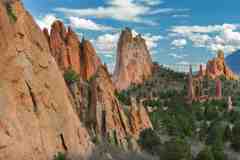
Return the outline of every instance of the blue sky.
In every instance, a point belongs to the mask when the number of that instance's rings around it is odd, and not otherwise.
[[[23,0],[25,7],[29,10],[36,20],[40,27],[49,27],[52,22],[57,19],[64,21],[67,25],[71,25],[79,35],[80,39],[83,36],[92,41],[96,49],[102,60],[112,66],[114,65],[116,50],[116,46],[120,31],[125,27],[129,27],[133,29],[133,34],[142,34],[147,41],[147,44],[154,60],[162,64],[186,64],[191,63],[193,64],[206,63],[206,61],[214,56],[217,50],[224,50],[226,54],[230,54],[240,48],[240,12],[239,8],[240,4],[240,0],[78,0],[41,0],[37,2],[32,0]]]

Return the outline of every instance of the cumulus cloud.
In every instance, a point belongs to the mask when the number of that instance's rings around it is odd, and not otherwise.
[[[143,23],[151,25],[156,25],[157,23],[153,21],[142,18],[142,16],[149,15],[159,14],[160,13],[178,11],[178,9],[172,9],[164,8],[156,10],[154,9],[154,5],[158,5],[162,3],[162,1],[160,0],[108,0],[106,4],[103,6],[101,6],[94,8],[75,9],[69,8],[56,8],[55,11],[62,12],[68,17],[72,16],[77,17],[84,17],[105,18],[109,18],[122,21],[127,21],[139,23]]]
[[[49,30],[51,29],[51,27],[52,23],[58,19],[54,14],[48,14],[43,17],[37,18],[36,17],[36,21],[38,25],[39,25],[41,29],[46,28]]]
[[[193,33],[205,33],[220,32],[225,30],[228,29],[234,30],[237,29],[238,25],[230,24],[225,24],[221,25],[216,25],[200,26],[176,26],[171,29],[172,32],[178,33],[183,35],[187,35]]]
[[[94,39],[94,43],[97,49],[100,53],[112,54],[116,53],[117,45],[120,35],[120,33],[115,33],[113,34],[106,34],[100,35],[95,41]],[[152,50],[158,46],[158,42],[162,39],[163,39],[163,37],[159,35],[152,35],[148,33],[141,36],[146,40],[146,45],[147,45],[149,50]],[[134,30],[132,30],[133,37],[134,36],[136,36],[140,33],[138,33]]]
[[[187,56],[186,54],[180,55],[181,54],[171,53],[168,55],[176,59],[182,59]]]
[[[70,25],[74,27],[75,28],[79,29],[94,30],[99,31],[112,30],[113,28],[111,27],[98,24],[93,21],[89,19],[80,18],[76,17],[69,17]]]
[[[185,38],[191,41],[195,47],[202,47],[206,48],[211,51],[215,52],[219,50],[223,50],[227,53],[231,53],[239,49],[240,49],[240,33],[239,28],[240,30],[240,25],[236,24],[222,24],[224,25],[219,25],[199,26],[177,26],[172,28],[171,30],[172,34],[169,35],[173,37],[178,37]]]
[[[146,45],[147,45],[149,50],[150,50],[157,47],[159,45],[157,43],[162,39],[164,38],[160,35],[155,35],[147,34],[142,36],[146,41]]]
[[[118,33],[114,34],[107,34],[101,35],[98,37],[97,38],[94,42],[94,44],[95,44],[98,51],[102,53],[111,54],[112,54],[116,51],[117,45],[117,44],[120,34]]]
[[[174,46],[178,48],[182,48],[186,46],[187,45],[187,41],[184,39],[177,39],[171,42],[173,43],[170,43]]]
[[[78,9],[58,8],[57,7],[56,11],[64,12],[66,15],[71,16],[86,17],[105,18],[110,18],[118,20],[129,21],[139,22],[141,18],[139,16],[149,11],[151,9],[147,6],[145,6],[135,3],[131,0],[124,0],[126,1],[120,0],[113,0],[111,1],[107,1],[107,6],[104,7],[102,6],[96,8]]]

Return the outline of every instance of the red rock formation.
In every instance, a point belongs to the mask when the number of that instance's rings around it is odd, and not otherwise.
[[[57,21],[53,23],[51,31],[50,40],[50,46],[53,57],[55,58],[60,68],[63,72],[69,68],[70,67],[80,75],[84,80],[88,80],[96,73],[97,69],[101,63],[100,59],[97,55],[95,50],[90,41],[84,39],[81,43],[78,38],[78,37],[70,27],[66,30],[64,25],[61,21]],[[47,38],[46,30],[44,30],[44,32]]]
[[[128,122],[128,120],[123,111],[123,109],[115,96],[115,88],[109,75],[107,70],[104,66],[100,66],[102,67],[99,67],[98,71],[94,78],[91,82],[91,93],[90,116],[90,121],[94,130],[99,137],[105,137],[111,139],[116,143],[125,147],[127,147],[127,136],[130,132],[130,128]]]
[[[205,75],[204,71],[203,66],[204,65],[200,64],[199,72],[197,76],[199,77],[203,77]]]
[[[64,71],[71,67],[73,69],[79,74],[80,74],[80,43],[77,36],[72,30],[71,28],[66,29],[64,25],[61,21],[55,21],[52,25],[50,37],[50,46],[52,54],[59,66],[62,71]]]
[[[217,79],[216,82],[216,97],[217,99],[221,99],[222,97],[222,84],[220,79]]]
[[[224,53],[221,51],[219,51],[217,57],[212,60],[209,61],[207,65],[206,71],[206,75],[210,78],[215,79],[221,76],[223,76],[227,79],[232,80],[237,80],[238,78],[238,76],[233,73],[229,68],[225,62],[224,57]]]
[[[139,137],[140,133],[144,130],[148,128],[152,128],[152,124],[151,122],[148,114],[142,103],[138,104],[137,103],[135,99],[132,99],[132,102],[130,110],[130,117],[131,131],[134,137],[135,136],[137,138]]]
[[[139,35],[135,37],[132,35],[132,31],[128,28],[123,31],[122,32],[118,43],[117,58],[116,65],[113,77],[113,79],[117,87],[117,89],[122,90],[126,89],[132,84],[141,84],[141,83],[152,75],[152,68],[153,66],[150,54],[146,45],[146,43],[144,39]]]
[[[80,63],[80,58],[81,60],[80,51],[80,46],[78,37],[73,31],[70,26],[69,28],[68,26],[68,30],[66,36],[66,40],[65,40],[67,48],[68,58],[68,60],[70,64],[69,64],[72,68],[73,69],[78,73],[80,73],[80,68],[81,70]]]
[[[89,80],[96,72],[99,66],[102,64],[101,61],[97,55],[95,50],[90,41],[86,40],[83,39],[81,45],[81,50],[80,54],[81,60],[81,77],[85,80]]]
[[[67,51],[67,47],[65,42],[66,36],[66,30],[62,22],[58,21],[57,21],[52,24],[52,27],[50,35],[50,44],[51,52],[57,63],[62,71],[63,71],[69,68],[70,66],[69,56]]]
[[[50,36],[48,31],[49,30],[45,28],[44,27],[43,32],[47,40],[48,44],[50,44]]]
[[[58,152],[67,152],[73,155],[87,155],[92,147],[89,136],[85,128],[82,127],[78,118],[73,109],[67,96],[67,92],[63,78],[55,62],[50,53],[49,47],[43,33],[35,23],[32,17],[23,7],[21,1],[15,0],[12,5],[12,9],[17,17],[17,21],[11,21],[4,4],[0,1],[0,48],[1,52],[0,65],[0,126],[0,160],[28,160],[32,159],[37,160],[41,160],[52,159],[54,154]]]
[[[141,131],[148,128],[153,128],[150,120],[148,114],[143,106],[136,103],[131,104],[134,106],[128,106],[131,108],[129,112],[129,118],[126,114],[123,109],[123,107],[116,97],[115,95],[116,89],[105,66],[100,66],[97,73],[90,83],[91,87],[91,98],[89,122],[98,137],[104,137],[125,148],[129,147],[129,144],[127,140],[131,137],[135,140],[137,139]]]

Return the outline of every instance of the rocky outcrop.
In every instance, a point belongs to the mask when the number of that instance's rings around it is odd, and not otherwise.
[[[59,66],[62,71],[64,71],[71,67],[73,69],[79,74],[80,74],[80,43],[77,36],[72,30],[70,27],[66,30],[65,26],[64,25],[61,21],[56,21],[52,24],[50,36],[50,41],[49,41],[52,54]]]
[[[153,128],[150,120],[148,114],[143,106],[136,103],[132,103],[132,106],[123,106],[115,96],[116,89],[105,66],[101,66],[98,70],[97,74],[93,78],[90,83],[91,89],[91,101],[89,111],[89,120],[88,125],[89,123],[93,131],[94,130],[96,137],[104,139],[105,138],[109,140],[110,142],[118,145],[124,148],[128,148],[136,142],[138,138],[141,131],[148,128]]]
[[[81,77],[85,80],[89,80],[96,72],[99,66],[102,64],[101,61],[97,55],[95,50],[93,46],[90,41],[83,39],[81,43],[81,50],[80,54],[81,60]]]
[[[101,138],[106,138],[112,141],[116,144],[123,146],[125,148],[127,148],[127,138],[129,134],[130,136],[130,128],[127,117],[125,115],[123,109],[118,100],[115,96],[115,88],[113,84],[109,74],[106,67],[102,66],[101,66],[91,82],[91,102],[89,112],[90,114],[89,121],[91,124],[92,129],[95,131],[96,136],[100,137]]]
[[[222,83],[220,79],[217,79],[216,82],[216,97],[217,99],[221,99],[222,97]]]
[[[91,151],[92,145],[88,134],[85,128],[83,128],[78,118],[73,109],[67,96],[67,90],[62,75],[59,70],[56,63],[51,55],[48,44],[42,32],[36,24],[31,16],[23,7],[21,1],[14,0],[11,5],[11,13],[18,18],[13,20],[2,1],[0,4],[0,48],[1,52],[0,65],[0,137],[0,159],[15,160],[25,160],[30,159],[41,160],[52,159],[54,154],[58,152],[67,152],[72,155],[86,155]],[[59,41],[59,35],[56,34],[55,42]]]
[[[60,21],[56,21],[52,24],[50,36],[48,39],[47,31],[48,30],[44,29],[44,33],[47,38],[47,41],[49,38],[49,42],[52,54],[58,64],[60,68],[63,72],[70,68],[72,69],[78,74],[85,80],[89,80],[96,72],[98,67],[101,63],[101,62],[97,55],[95,50],[90,41],[84,39],[80,42],[78,37],[71,28],[72,27],[65,28],[64,24]]]
[[[121,35],[118,44],[116,65],[113,77],[113,79],[116,85],[117,89],[122,90],[126,89],[132,84],[139,84],[143,83],[143,81],[149,78],[152,74],[152,68],[153,66],[150,54],[146,45],[146,44],[145,40],[140,36],[142,35],[136,35],[138,36],[134,37],[131,30],[127,28],[121,33]]]
[[[142,103],[138,103],[135,101],[137,100],[132,98],[130,109],[130,117],[129,115],[130,121],[131,131],[133,136],[137,139],[142,131],[149,128],[153,128],[153,127],[148,114],[145,108]]]
[[[221,76],[222,76],[229,80],[237,80],[238,78],[238,76],[233,73],[230,69],[225,62],[224,55],[225,54],[221,51],[219,51],[217,55],[217,57],[212,60],[210,60],[207,64],[205,74],[206,76],[212,79],[215,79]]]

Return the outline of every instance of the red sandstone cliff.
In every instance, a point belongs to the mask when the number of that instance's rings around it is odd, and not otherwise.
[[[124,113],[123,109],[119,102],[115,96],[115,88],[113,84],[109,74],[106,67],[102,66],[98,69],[98,71],[94,78],[91,82],[91,94],[90,113],[90,121],[94,130],[95,130],[96,135],[100,137],[103,137],[114,140],[114,143],[118,144],[126,148],[127,146],[127,137],[130,133],[130,128],[128,122],[128,120]]]
[[[100,60],[97,55],[95,50],[90,41],[84,39],[80,43],[71,29],[66,30],[64,26],[60,21],[56,21],[52,26],[51,34],[49,37],[45,29],[43,33],[48,41],[49,38],[52,54],[63,72],[70,67],[76,71],[80,76],[80,81],[68,84],[69,90],[69,97],[71,100],[73,107],[82,121],[86,124],[92,136],[100,140],[107,140],[126,149],[131,147],[135,149],[137,148],[135,143],[141,131],[148,128],[152,128],[152,125],[149,119],[148,114],[143,106],[136,103],[131,106],[125,106],[125,110],[129,110],[129,115],[124,111],[123,106],[118,100],[115,95],[116,87],[111,78],[111,76],[108,72],[106,66],[102,65]],[[135,38],[132,37],[132,41],[141,47],[145,49],[144,54],[148,54],[144,40],[139,36]],[[136,57],[131,57],[131,61],[137,61],[136,58],[140,58],[143,56],[138,56]],[[142,76],[141,83],[144,79],[145,71],[141,74],[138,74]],[[131,75],[134,80],[140,80],[139,78],[135,78],[134,75]],[[72,63],[74,59],[81,60],[74,63]],[[132,137],[131,142],[132,144],[128,141],[130,137]],[[90,80],[89,84],[85,82],[86,80]],[[134,67],[138,67],[141,65],[139,64],[135,66]],[[149,56],[149,64],[151,60]],[[143,60],[144,64],[147,60]]]
[[[122,90],[126,89],[132,84],[141,84],[141,83],[152,75],[152,68],[153,66],[150,54],[146,45],[146,43],[144,39],[139,35],[135,37],[133,35],[131,30],[127,28],[121,33],[121,35],[118,44],[116,65],[113,77],[113,79],[116,85],[117,89]]]
[[[148,114],[145,108],[142,103],[142,102],[138,104],[135,99],[132,99],[132,103],[130,107],[130,116],[129,114],[131,130],[133,136],[137,138],[139,137],[140,133],[144,130],[148,128],[153,128],[153,127]]]
[[[133,102],[132,106],[123,106],[118,100],[115,95],[116,89],[107,70],[106,66],[101,66],[98,70],[96,75],[95,75],[90,84],[91,88],[91,100],[89,112],[90,114],[89,119],[89,123],[97,136],[101,138],[106,138],[112,142],[127,149],[130,145],[128,139],[132,137],[132,140],[137,140],[139,135],[142,130],[149,128],[153,128],[149,118],[148,114],[143,106]],[[125,112],[127,109],[130,114],[129,115]]]
[[[90,41],[84,40],[80,42],[78,37],[72,29],[69,26],[67,30],[64,25],[61,21],[56,21],[52,24],[50,36],[47,34],[47,30],[46,29],[43,31],[48,41],[49,38],[49,43],[53,57],[54,57],[60,68],[63,72],[70,68],[71,68],[85,80],[89,80],[96,72],[99,65],[101,65],[101,62],[97,55],[95,50],[92,45]]]
[[[31,160],[29,159],[41,160],[52,159],[54,154],[58,152],[67,152],[73,155],[87,155],[91,149],[91,145],[89,136],[85,128],[81,127],[80,121],[73,109],[67,96],[67,92],[63,78],[53,58],[50,53],[49,47],[43,33],[35,23],[31,16],[23,7],[21,1],[17,0],[13,0],[11,6],[11,11],[17,18],[15,21],[7,12],[6,4],[0,3],[0,48],[1,52],[0,65],[0,116],[0,159],[15,160]],[[55,42],[60,41],[59,36],[65,36],[64,35],[57,35]]]
[[[225,54],[221,51],[219,51],[216,58],[212,59],[213,60],[208,61],[205,72],[203,72],[200,68],[200,73],[198,74],[201,78],[204,75],[212,79],[215,79],[221,76],[223,76],[227,79],[230,80],[237,80],[238,78],[238,76],[234,74],[231,70],[227,65],[225,62],[224,55]]]
[[[90,41],[86,40],[82,40],[81,45],[81,50],[80,54],[81,60],[81,77],[85,80],[89,80],[96,72],[99,66],[102,64],[101,61],[97,55],[95,50],[93,46]]]

